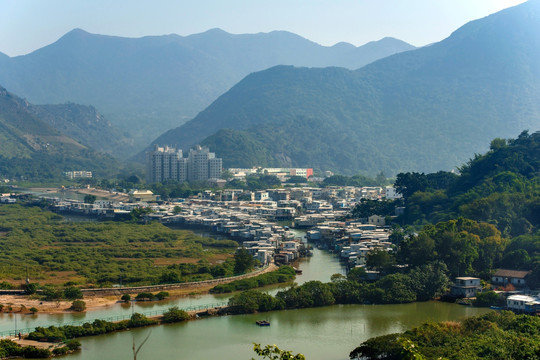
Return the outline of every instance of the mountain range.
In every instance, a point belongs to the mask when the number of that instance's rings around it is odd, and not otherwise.
[[[232,86],[248,74],[282,64],[314,67],[339,66],[353,69],[361,67],[373,61],[398,52],[414,49],[412,45],[390,37],[358,47],[343,42],[331,47],[322,46],[289,32],[279,31],[268,33],[233,35],[219,29],[213,29],[203,33],[183,37],[178,35],[150,36],[139,38],[128,38],[91,34],[76,28],[54,43],[23,56],[9,57],[0,53],[0,83],[14,93],[36,104],[53,104],[71,102],[95,106],[122,133],[129,133],[139,150],[160,134],[189,120]]]
[[[540,1],[533,0],[464,25],[444,40],[426,47],[389,56],[354,71],[342,68],[328,68],[320,69],[279,66],[249,75],[224,94],[189,122],[158,137],[153,144],[175,144],[184,149],[196,143],[207,145],[224,159],[224,166],[242,167],[255,165],[311,167],[348,173],[362,171],[373,174],[382,170],[388,175],[403,171],[432,171],[452,169],[467,161],[470,154],[484,152],[491,139],[498,137],[514,137],[524,130],[540,130],[540,5]]]
[[[63,171],[88,170],[98,175],[112,174],[112,170],[118,170],[118,164],[115,159],[110,156],[100,153],[68,136],[47,123],[52,117],[57,123],[73,116],[72,111],[86,112],[93,110],[82,106],[73,104],[45,107],[35,106],[9,92],[4,88],[0,87],[0,176],[10,178],[26,178],[47,180],[60,178]],[[80,115],[75,117],[81,119]]]

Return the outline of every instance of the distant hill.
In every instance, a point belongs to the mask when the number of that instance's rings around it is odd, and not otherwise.
[[[467,24],[442,41],[427,47],[390,56],[354,71],[336,68],[314,69],[281,66],[253,74],[244,79],[189,122],[165,133],[153,142],[159,144],[176,144],[184,149],[200,141],[223,157],[225,166],[277,165],[298,166],[312,166],[319,169],[351,173],[362,171],[373,174],[382,170],[388,175],[404,171],[434,171],[454,168],[467,160],[471,153],[486,152],[489,141],[496,137],[514,137],[525,129],[533,131],[540,129],[540,17],[540,1],[534,0]]]
[[[71,103],[66,104],[48,105],[35,105],[29,106],[28,110],[49,125],[82,144],[105,153],[122,158],[132,155],[133,147],[133,142],[127,135],[122,133],[107,120],[92,106],[88,106]]]
[[[26,55],[3,59],[0,55],[0,82],[10,90],[37,104],[43,104],[71,102],[95,106],[117,127],[130,133],[142,147],[160,134],[187,121],[248,74],[282,64],[316,67],[339,66],[355,69],[380,58],[415,48],[399,40],[388,38],[359,47],[342,43],[332,47],[322,46],[289,32],[279,31],[268,33],[233,35],[217,29],[185,37],[175,35],[151,36],[135,39],[91,34],[76,28],[52,44]]]
[[[10,93],[0,86],[0,176],[10,178],[49,179],[62,177],[62,171],[79,170],[89,170],[101,175],[119,167],[116,161],[109,156],[101,154],[81,144],[39,119],[33,111],[33,106],[24,100]]]

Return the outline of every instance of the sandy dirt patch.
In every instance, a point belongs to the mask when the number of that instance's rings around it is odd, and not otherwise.
[[[27,296],[21,295],[0,295],[0,304],[4,305],[3,312],[9,312],[8,307],[12,308],[11,312],[31,315],[30,308],[34,307],[38,309],[38,314],[43,313],[50,314],[72,312],[70,309],[72,301],[44,301]],[[82,299],[86,304],[86,311],[88,312],[112,305],[120,301],[120,296],[107,296],[103,297],[93,296],[88,296]],[[169,292],[171,298],[177,298],[190,295],[207,293],[216,284],[200,283],[200,285],[192,286],[188,288],[172,289],[165,291]],[[275,264],[272,264],[263,271],[248,277],[251,277],[275,270],[278,268]]]

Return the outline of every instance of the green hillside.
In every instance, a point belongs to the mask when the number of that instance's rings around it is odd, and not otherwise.
[[[439,43],[423,48],[398,54],[375,62],[355,71],[335,68],[313,69],[280,66],[248,76],[191,121],[160,136],[153,144],[177,144],[184,149],[200,141],[223,157],[226,166],[271,165],[305,166],[347,173],[362,171],[372,174],[382,170],[388,175],[404,171],[426,171],[449,170],[466,161],[471,154],[486,151],[488,142],[495,137],[516,137],[523,129],[540,130],[540,31],[540,2],[532,1],[467,24]],[[267,159],[266,163],[249,163],[245,156],[248,152],[252,160]],[[239,142],[230,142],[226,138],[240,138]],[[255,148],[262,149],[262,154],[252,153]],[[217,133],[221,128],[229,131]]]
[[[396,187],[405,197],[407,205],[404,220],[412,224],[434,223],[451,219],[460,216],[493,224],[506,236],[515,236],[534,233],[540,231],[540,132],[530,134],[523,132],[515,139],[506,140],[500,139],[493,140],[489,151],[482,155],[477,155],[466,164],[461,167],[459,176],[447,173],[426,174],[420,173],[401,173],[397,175]]]
[[[131,155],[134,149],[132,140],[127,135],[122,133],[92,106],[87,106],[71,103],[66,104],[44,105],[31,105],[28,110],[42,121],[84,145],[111,155],[117,158],[125,158]]]
[[[50,179],[62,177],[62,171],[79,170],[87,170],[92,171],[99,175],[110,171],[119,165],[109,156],[101,154],[79,143],[43,122],[30,110],[32,105],[10,93],[5,89],[0,87],[0,176],[9,178]]]
[[[268,33],[233,35],[217,29],[185,37],[176,35],[150,36],[135,39],[91,34],[76,28],[65,35],[56,42],[27,55],[10,58],[0,57],[0,82],[12,91],[37,104],[73,102],[95,106],[116,126],[123,132],[129,132],[142,148],[158,135],[189,120],[237,82],[250,73],[281,64],[304,66],[341,66],[356,69],[382,57],[415,48],[410,45],[395,39],[387,38],[358,47],[347,44],[325,47],[291,33],[280,31]]]

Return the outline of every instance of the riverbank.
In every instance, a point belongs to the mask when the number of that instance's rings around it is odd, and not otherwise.
[[[38,310],[37,315],[42,314],[56,314],[73,312],[71,308],[72,301],[45,301],[34,298],[30,296],[20,295],[0,295],[0,304],[4,305],[4,312],[6,312],[7,307],[11,306],[13,313],[32,315],[29,309],[34,307]],[[103,291],[102,296],[97,288],[93,295],[86,296],[82,299],[86,304],[86,312],[90,312],[103,309],[120,302],[119,295],[126,293],[148,292],[147,288],[138,287],[129,289],[131,288],[127,288],[111,289],[119,293],[112,295],[107,291]],[[217,285],[218,282],[201,281],[183,284],[175,284],[165,285],[159,288],[170,293],[169,300],[194,295],[208,294],[210,289]],[[274,263],[260,271],[255,271],[244,275],[228,278],[220,279],[219,284],[226,284],[241,278],[250,278],[279,269]]]

